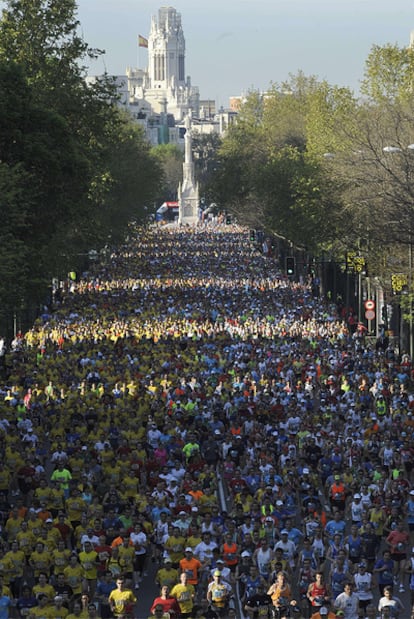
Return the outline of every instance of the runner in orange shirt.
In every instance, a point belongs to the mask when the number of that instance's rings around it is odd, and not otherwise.
[[[181,572],[185,572],[187,576],[187,583],[193,585],[195,588],[198,584],[199,580],[199,573],[202,568],[202,563],[198,559],[194,557],[192,548],[188,546],[185,549],[185,556],[179,562],[179,567]]]

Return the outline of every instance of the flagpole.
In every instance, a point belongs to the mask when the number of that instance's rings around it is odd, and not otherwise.
[[[137,69],[139,69],[139,36],[138,34],[137,39],[138,46],[137,53]]]
[[[139,59],[140,61],[139,54],[139,47],[144,47],[148,49],[148,39],[147,39],[141,35],[138,35],[138,48],[137,55],[138,69],[139,67]]]

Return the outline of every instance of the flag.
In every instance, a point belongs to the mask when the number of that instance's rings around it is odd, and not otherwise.
[[[148,39],[147,39],[141,35],[139,35],[138,38],[139,47],[149,48],[148,47]]]

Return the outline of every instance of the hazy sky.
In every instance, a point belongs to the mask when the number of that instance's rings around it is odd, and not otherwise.
[[[91,67],[90,74],[100,74],[106,69],[110,74],[124,74],[127,66],[147,68],[147,51],[137,45],[138,33],[148,38],[151,16],[156,14],[161,6],[171,5],[181,13],[186,46],[186,73],[199,88],[201,98],[210,98],[227,107],[229,96],[242,94],[252,88],[265,90],[271,82],[279,83],[301,70],[307,75],[315,75],[334,84],[348,86],[357,92],[364,69],[364,64],[372,45],[397,44],[402,47],[408,44],[411,31],[414,27],[414,0],[178,0],[170,3],[154,0],[78,0],[78,15],[85,39],[91,46],[105,49],[105,55]]]

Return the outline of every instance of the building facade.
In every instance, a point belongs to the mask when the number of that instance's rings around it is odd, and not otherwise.
[[[173,143],[184,149],[185,120],[189,114],[192,119],[192,131],[205,134],[212,133],[223,134],[234,120],[236,113],[221,109],[217,111],[215,101],[208,99],[200,101],[199,89],[193,85],[185,70],[186,48],[181,16],[172,6],[164,6],[159,9],[157,15],[152,17],[148,39],[140,36],[139,43],[144,42],[148,53],[147,68],[127,67],[125,75],[113,76],[120,97],[119,102],[143,128],[150,143],[154,145],[166,143]],[[88,77],[90,82],[100,78]]]
[[[185,75],[185,40],[182,26],[181,15],[172,7],[161,7],[158,12],[158,16],[152,18],[148,43],[148,66],[146,70],[127,68],[128,88],[131,102],[136,101],[144,101],[151,106],[153,114],[170,114],[174,116],[176,122],[180,123],[190,111],[196,118],[199,113],[199,91],[197,87],[192,86],[190,77]]]

